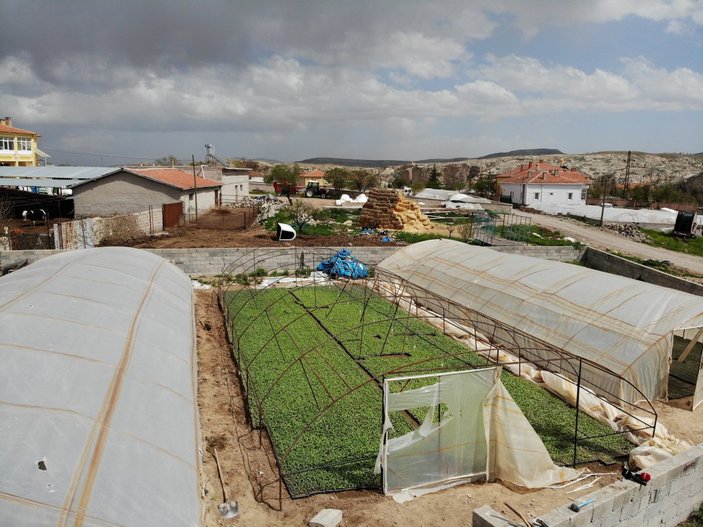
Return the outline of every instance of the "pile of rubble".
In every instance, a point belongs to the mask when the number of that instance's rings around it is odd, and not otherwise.
[[[360,223],[361,228],[407,230],[423,232],[430,229],[430,219],[423,214],[417,204],[405,198],[399,190],[389,189],[371,189],[368,194],[368,201],[361,210]]]
[[[638,226],[633,224],[607,224],[603,226],[610,230],[612,230],[625,237],[639,242],[645,243],[648,239],[646,234],[642,232]]]

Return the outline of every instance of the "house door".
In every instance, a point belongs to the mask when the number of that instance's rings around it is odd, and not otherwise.
[[[179,202],[164,204],[162,205],[162,209],[163,229],[173,228],[178,226],[181,219],[183,208],[182,202],[178,201]]]

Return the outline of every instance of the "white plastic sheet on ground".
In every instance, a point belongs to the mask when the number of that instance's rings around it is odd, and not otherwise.
[[[605,207],[594,205],[577,205],[532,203],[530,207],[551,215],[564,214],[588,218],[596,220],[600,220],[602,214],[605,223],[670,224],[673,228],[678,212],[671,209],[662,209],[658,210],[648,209],[632,209],[616,207]]]
[[[540,353],[541,342],[600,365],[616,375],[609,375],[584,364],[583,378],[608,393],[633,403],[645,397],[649,399],[666,398],[670,358],[675,334],[680,334],[682,330],[703,327],[703,297],[569,264],[503,253],[448,240],[432,240],[406,246],[381,262],[375,271],[379,279],[389,281],[402,277],[406,286],[418,291],[426,290],[436,296],[442,304],[431,308],[452,317],[456,306],[462,306],[522,331],[521,344]],[[618,376],[638,387],[640,393]]]
[[[0,517],[0,525],[200,526],[201,510],[199,495],[199,431],[195,399],[194,324],[191,281],[181,270],[152,253],[128,248],[104,248],[65,252],[44,259],[0,279]]]
[[[581,471],[555,466],[541,440],[499,380],[500,367],[468,371],[387,379],[384,383],[384,430],[376,470],[383,468],[383,489],[386,494],[401,495],[404,501],[408,496],[435,490],[481,477],[491,480],[497,478],[529,488],[538,488],[575,478]],[[422,408],[426,413],[421,425],[407,434],[388,439],[388,433],[393,429],[390,413],[407,411]],[[437,381],[419,388],[401,389],[406,383],[411,385],[418,379]],[[444,412],[438,420],[440,409]]]

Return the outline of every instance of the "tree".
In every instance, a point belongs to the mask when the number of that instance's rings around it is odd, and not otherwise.
[[[477,165],[471,165],[467,176],[468,181],[467,185],[468,189],[472,187],[473,181],[480,177],[480,167]]]
[[[316,211],[312,204],[301,199],[296,199],[286,208],[292,217],[292,221],[298,228],[298,232],[302,234],[304,226],[311,222],[313,219],[313,213]]]
[[[408,176],[407,171],[396,171],[394,175],[392,184],[393,188],[401,189],[412,184]]]
[[[335,167],[327,171],[325,179],[330,182],[337,193],[342,189],[346,187],[350,178],[350,174],[348,169],[343,168],[339,167]]]
[[[174,166],[180,164],[177,158],[172,153],[170,155],[157,159],[153,162],[157,166]]]
[[[475,192],[480,196],[486,197],[495,194],[495,179],[490,174],[486,176],[481,176],[475,184],[474,187]]]
[[[291,193],[295,193],[297,187],[299,175],[301,174],[302,170],[298,164],[289,165],[283,164],[278,164],[273,167],[270,172],[264,177],[264,181],[269,184],[276,182],[281,185],[281,193],[286,196],[291,206],[292,204]]]
[[[434,164],[430,172],[429,178],[427,182],[427,187],[436,189],[440,189],[443,187],[441,179],[441,172],[437,168]]]
[[[378,186],[380,180],[376,172],[361,169],[350,172],[350,182],[354,189],[363,192],[372,187]]]

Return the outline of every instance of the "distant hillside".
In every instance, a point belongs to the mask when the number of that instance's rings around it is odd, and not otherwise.
[[[464,162],[472,158],[465,157],[445,158],[432,158],[412,161],[408,160],[378,160],[337,158],[329,157],[317,157],[298,161],[298,163],[305,164],[331,165],[353,167],[376,168],[384,168],[392,166],[404,165],[414,162],[420,164],[440,164]],[[515,156],[556,155],[564,154],[560,150],[554,149],[526,149],[507,152],[492,153],[475,159],[488,159]]]
[[[488,159],[504,157],[519,156],[523,156],[530,155],[528,156],[543,155],[559,155],[564,153],[557,149],[550,149],[543,148],[539,149],[529,149],[515,150],[507,152],[501,152],[489,154],[476,159]]]
[[[374,168],[384,168],[408,163],[408,161],[394,160],[378,160],[356,159],[337,158],[327,157],[316,157],[298,161],[298,163],[305,164],[333,165],[340,166]]]

